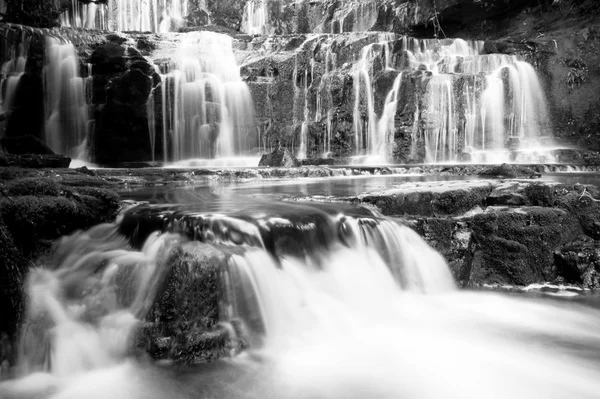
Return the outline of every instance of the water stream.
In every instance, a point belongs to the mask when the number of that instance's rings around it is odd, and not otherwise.
[[[445,261],[411,230],[366,209],[347,206],[278,201],[233,194],[218,207],[221,195],[188,195],[186,205],[142,205],[125,212],[119,225],[101,225],[62,239],[43,268],[33,270],[27,282],[29,305],[20,363],[21,378],[0,384],[1,398],[182,398],[425,398],[595,398],[600,387],[600,310],[581,304],[484,293],[457,291]],[[196,367],[159,367],[130,355],[129,348],[138,320],[143,320],[160,289],[172,261],[171,251],[180,248],[213,260],[220,271],[220,324],[225,326],[236,320],[244,327],[229,330],[251,346],[228,359]]]

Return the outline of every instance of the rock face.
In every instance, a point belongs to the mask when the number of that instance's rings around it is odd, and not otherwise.
[[[126,44],[124,38],[115,35],[107,36],[107,43],[96,47],[90,58],[93,74],[93,92],[92,101],[96,122],[92,142],[93,161],[105,165],[127,162],[137,162],[152,161],[154,151],[162,153],[161,142],[158,148],[152,148],[150,136],[150,124],[156,122],[148,114],[148,102],[153,88],[160,83],[160,76],[156,73],[152,64],[135,48]]]
[[[317,1],[300,4],[285,0],[248,1],[241,30],[252,33],[292,35],[271,37],[239,38],[243,43],[238,48],[241,56],[252,51],[244,60],[242,71],[252,90],[266,145],[279,140],[287,147],[297,149],[304,145],[307,157],[360,155],[365,149],[364,138],[356,131],[361,125],[363,133],[370,122],[368,104],[362,99],[356,100],[356,71],[362,48],[373,43],[369,60],[375,115],[381,116],[383,102],[398,73],[382,67],[389,61],[395,70],[407,62],[400,40],[392,44],[391,55],[375,43],[394,39],[366,31],[377,30],[428,38],[452,37],[485,40],[483,54],[517,56],[532,63],[542,78],[542,86],[548,97],[549,117],[542,129],[558,139],[558,144],[575,145],[593,151],[598,151],[597,128],[597,79],[598,37],[600,8],[591,1],[519,1],[495,0],[484,2],[471,0],[423,1]],[[388,139],[387,158],[398,163],[420,163],[425,161],[425,133],[436,127],[427,125],[423,101],[432,76],[426,71],[412,71],[403,74],[392,137]],[[455,93],[474,88],[480,93],[487,85],[476,76],[457,72],[451,78]],[[458,119],[458,135],[463,136],[468,113],[463,102],[456,101],[453,117]],[[580,163],[597,162],[598,155],[591,152],[580,159]],[[262,26],[252,25],[252,13],[265,17]],[[313,33],[356,32],[351,34],[325,37]],[[456,160],[472,161],[470,153],[466,152]],[[566,154],[552,154],[562,160]]]
[[[595,252],[600,236],[600,193],[596,187],[521,180],[496,181],[441,182],[431,183],[406,183],[382,191],[367,193],[355,197],[336,199],[376,206],[383,214],[398,217],[410,225],[447,259],[459,283],[469,287],[491,284],[525,285],[543,282],[564,282],[583,285],[589,289],[598,285]]]

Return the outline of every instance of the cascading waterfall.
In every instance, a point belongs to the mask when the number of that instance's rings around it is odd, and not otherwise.
[[[374,104],[373,81],[373,60],[381,56],[383,48],[384,60],[383,69],[390,68],[390,51],[389,42],[393,35],[389,34],[381,34],[377,43],[373,43],[366,46],[362,49],[360,59],[355,67],[354,82],[355,97],[353,121],[354,123],[355,145],[357,155],[366,155],[373,161],[381,161],[380,157],[384,151],[384,148],[387,143],[385,134],[381,134],[378,130],[378,122]]]
[[[254,112],[252,100],[248,87],[241,79],[239,70],[233,54],[231,37],[211,32],[190,32],[183,37],[173,60],[164,68],[162,93],[163,109],[163,138],[171,142],[172,152],[169,157],[175,161],[192,158],[204,158],[227,157],[243,154],[258,147],[258,140],[254,125]]]
[[[104,4],[97,4],[94,2],[84,3],[77,0],[71,0],[71,3],[69,7],[61,16],[61,26],[65,27],[84,28],[107,30],[108,28],[108,7]]]
[[[62,25],[77,28],[86,28],[121,31],[136,31],[169,32],[182,25],[189,11],[189,0],[115,0],[105,4],[98,4],[91,2],[85,4],[76,0],[72,0],[68,10],[60,16]],[[204,3],[200,1],[198,6],[203,7]]]
[[[201,397],[356,398],[438,398],[529,399],[594,398],[600,388],[600,364],[584,348],[597,348],[600,342],[598,310],[471,292],[457,292],[446,264],[414,231],[360,208],[295,203],[252,203],[246,212],[202,213],[197,206],[137,206],[124,215],[120,230],[148,237],[138,250],[133,250],[116,225],[100,225],[61,240],[44,268],[32,270],[27,283],[29,305],[21,355],[22,379],[0,384],[0,395],[16,398],[29,397],[75,398],[156,399],[167,396],[179,399],[198,398],[198,394],[181,389],[184,380],[170,382],[169,377],[127,359],[128,348],[137,326],[161,291],[171,254],[196,239],[211,253],[218,253],[223,305],[219,312],[223,324],[234,318],[246,325],[241,330],[255,346],[248,349],[253,356],[238,356],[206,374],[195,375],[193,380],[212,388]],[[158,220],[165,233],[145,231],[138,222]],[[237,377],[226,383],[230,371]]]
[[[366,149],[366,154],[386,157],[385,146],[394,134],[394,118],[397,110],[405,105],[397,102],[402,80],[419,71],[428,72],[420,78],[426,82],[426,88],[421,101],[417,98],[414,103],[425,106],[415,118],[413,131],[423,135],[426,148],[426,161],[431,163],[464,161],[479,162],[539,161],[546,162],[553,160],[544,149],[547,145],[547,114],[545,97],[535,71],[531,65],[515,56],[498,54],[482,55],[483,42],[469,42],[459,39],[421,40],[404,37],[400,40],[402,51],[395,50],[394,69],[400,73],[385,100],[381,115],[377,116],[373,106],[372,67],[374,60],[380,60],[382,56],[372,52],[378,45],[371,44],[363,48],[361,58],[356,66],[354,119],[357,154]],[[361,101],[365,103],[366,121],[363,121]],[[388,46],[385,54],[389,54],[389,43],[383,41],[380,45]]]
[[[88,123],[88,106],[86,102],[86,94],[85,81],[80,74],[80,66],[75,46],[69,41],[60,37],[48,36],[46,46],[46,63],[44,69],[44,78],[46,101],[46,114],[45,130],[46,142],[51,149],[57,153],[77,158],[84,158],[85,154]]]
[[[265,34],[268,21],[267,0],[248,0],[245,5],[241,30],[247,34],[256,35]]]

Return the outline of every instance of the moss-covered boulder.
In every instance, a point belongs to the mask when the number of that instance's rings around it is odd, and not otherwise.
[[[190,242],[175,250],[166,264],[169,270],[146,319],[147,323],[141,327],[138,334],[137,345],[155,359],[170,359],[187,363],[204,363],[226,355],[229,336],[227,330],[218,325],[221,308],[220,303],[223,293],[220,277],[223,265],[226,264],[226,254],[213,246],[197,242]]]
[[[85,229],[99,223],[113,221],[120,207],[118,195],[109,189],[98,187],[108,185],[103,179],[78,174],[68,170],[69,178],[62,178],[60,171],[47,172],[38,170],[27,170],[12,168],[4,168],[0,174],[0,250],[3,255],[0,261],[0,315],[0,334],[9,337],[9,341],[14,338],[23,313],[23,281],[30,267],[51,249],[55,239],[79,229]],[[89,185],[81,185],[81,181],[87,181]]]

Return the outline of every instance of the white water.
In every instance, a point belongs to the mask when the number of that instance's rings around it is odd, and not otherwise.
[[[77,28],[86,28],[117,31],[170,32],[184,25],[185,19],[189,12],[189,0],[114,0],[106,4],[96,4],[92,2],[86,5],[76,0],[72,0],[69,8],[61,17],[61,25]],[[204,7],[204,3],[200,1],[200,7]]]
[[[183,382],[127,358],[126,350],[137,317],[143,317],[156,294],[168,251],[186,241],[173,234],[152,234],[140,252],[130,250],[111,225],[103,225],[64,239],[45,268],[33,271],[28,280],[29,303],[29,335],[25,335],[21,367],[23,378],[0,384],[0,398],[88,398],[108,399],[225,397],[232,398],[436,398],[529,399],[596,398],[600,388],[600,313],[590,308],[487,294],[456,291],[445,262],[415,233],[392,222],[328,214],[326,226],[304,219],[300,227],[303,239],[287,254],[284,246],[276,257],[264,251],[257,228],[272,230],[295,222],[281,215],[259,211],[248,219],[215,215],[209,217],[212,230],[203,232],[203,240],[230,247],[228,228],[253,237],[253,247],[238,247],[223,266],[228,283],[227,300],[230,317],[244,317],[249,305],[260,315],[263,331],[248,332],[264,336],[263,344],[207,373],[199,372]],[[311,231],[326,234],[329,244],[313,240]],[[254,292],[255,303],[240,300],[240,292]],[[297,204],[298,215],[310,210],[311,206]],[[304,247],[304,256],[291,255]],[[327,234],[338,230],[339,238]]]
[[[163,139],[170,138],[172,151],[170,155],[165,154],[165,159],[176,161],[192,158],[205,158],[228,157],[242,154],[259,146],[254,123],[254,113],[252,99],[247,85],[242,81],[238,67],[233,54],[231,37],[211,32],[191,32],[182,37],[175,56],[167,67],[162,86],[163,115],[167,115],[163,124]]]
[[[384,58],[384,69],[390,68],[388,55],[390,54],[389,41],[393,38],[393,34],[380,34],[378,37],[378,42],[367,45],[361,51],[360,59],[355,66],[354,77],[354,89],[355,93],[353,117],[356,155],[379,156],[384,155],[385,151],[387,132],[378,132],[378,123],[374,105],[373,78],[373,68],[374,60],[378,58]]]
[[[267,0],[248,0],[244,7],[243,19],[241,29],[242,32],[255,35],[267,34],[268,18]]]
[[[419,68],[431,71],[432,75],[428,80],[421,118],[415,118],[415,131],[419,130],[416,124],[421,123],[425,126],[426,162],[433,163],[462,161],[461,153],[467,153],[471,161],[476,163],[509,162],[552,162],[550,151],[551,144],[548,139],[548,117],[545,97],[535,71],[530,64],[513,56],[495,54],[482,56],[483,42],[469,42],[459,39],[447,40],[422,40],[403,38],[403,63],[410,72]],[[395,129],[392,119],[395,111],[404,107],[388,95],[377,132],[368,133],[389,140]],[[513,159],[507,143],[510,138],[516,140],[517,158]],[[395,83],[392,92],[397,90]],[[536,154],[529,157],[525,154]]]
[[[354,91],[352,96],[353,112],[354,155],[379,160],[384,163],[392,161],[395,139],[411,141],[412,145],[410,157],[419,157],[417,143],[425,142],[425,163],[472,162],[477,163],[512,162],[553,162],[551,132],[543,89],[532,66],[516,56],[500,54],[483,54],[483,42],[454,39],[435,40],[400,37],[385,33],[373,33],[364,35],[330,35],[312,36],[311,43],[301,46],[295,53],[294,80],[300,81],[310,73],[312,83],[308,86],[294,85],[293,125],[300,128],[298,156],[307,154],[306,143],[310,140],[322,140],[325,155],[331,147],[333,116],[345,108],[333,103],[329,89],[331,77],[347,75],[347,67],[351,67]],[[331,48],[339,46],[351,47],[350,53],[342,53],[344,63],[331,62]],[[397,132],[396,120],[410,121],[407,109],[414,115],[412,124]],[[325,127],[323,137],[306,127],[315,123]],[[397,77],[393,84],[382,85],[384,74]],[[316,101],[306,102],[315,87],[317,94]]]
[[[45,127],[46,143],[56,153],[77,158],[83,157],[88,126],[88,106],[86,101],[85,82],[80,73],[80,65],[75,46],[68,40],[58,37],[48,36],[46,40],[46,63],[44,69],[45,101],[46,117]]]

